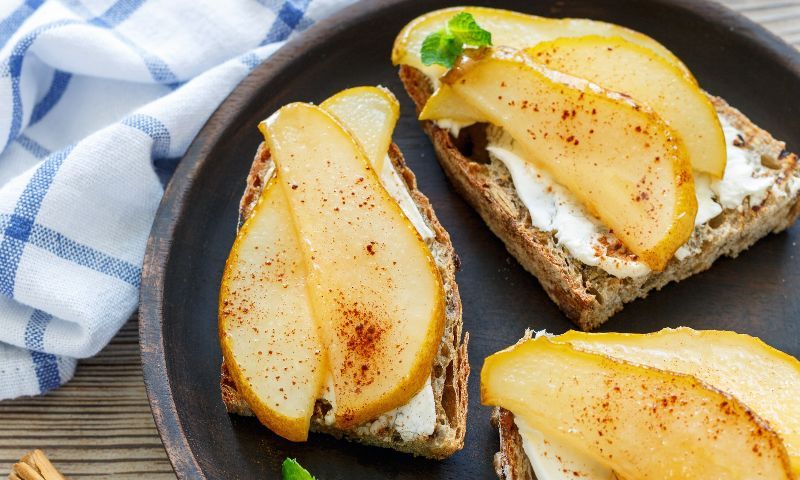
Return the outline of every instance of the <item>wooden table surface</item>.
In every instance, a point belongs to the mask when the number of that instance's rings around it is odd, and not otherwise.
[[[98,356],[80,362],[73,380],[63,387],[44,396],[0,402],[0,478],[7,476],[11,465],[27,452],[37,448],[42,449],[65,476],[71,479],[112,477],[116,479],[171,479],[175,477],[155,426],[144,387],[138,347],[138,320],[135,315]],[[800,49],[800,0],[723,0],[726,4],[767,27]]]

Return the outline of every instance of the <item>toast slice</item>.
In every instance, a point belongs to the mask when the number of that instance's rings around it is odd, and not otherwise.
[[[455,278],[459,263],[448,234],[439,222],[427,197],[418,190],[413,172],[408,168],[398,147],[393,143],[389,150],[389,157],[429,228],[435,233],[435,238],[428,243],[444,284],[446,297],[445,328],[431,372],[431,381],[436,405],[437,423],[432,436],[405,441],[392,425],[380,418],[345,431],[326,424],[322,419],[330,406],[318,400],[311,422],[311,431],[326,433],[341,438],[369,445],[385,447],[419,456],[437,459],[446,458],[462,448],[466,429],[468,362],[467,354],[468,334],[462,335],[462,306]],[[262,143],[259,147],[247,178],[246,189],[240,203],[239,228],[252,213],[255,206],[273,168],[273,164],[266,144]],[[221,388],[222,398],[228,412],[248,416],[254,415],[240,394],[223,361],[221,369]]]
[[[516,423],[514,413],[502,407],[494,407],[491,416],[491,423],[493,427],[497,429],[499,436],[499,449],[495,454],[493,458],[493,466],[497,475],[500,480],[537,480],[536,470],[525,451],[523,438]],[[617,358],[624,362],[626,358],[634,363],[666,371],[681,372],[677,375],[684,375],[695,376],[712,389],[719,389],[722,391],[728,390],[726,394],[738,399],[739,401],[746,402],[743,399],[744,392],[732,393],[736,390],[730,390],[732,384],[723,387],[724,382],[718,383],[718,376],[715,380],[714,375],[709,375],[705,373],[696,374],[691,371],[691,367],[687,367],[674,369],[665,364],[659,365],[653,354],[657,350],[652,350],[650,355],[645,355],[640,363],[623,354],[619,357],[609,351],[610,358]],[[571,462],[565,462],[556,452],[554,457],[553,452],[545,449],[538,451],[542,459],[549,457],[551,460],[556,459],[561,463],[562,471],[569,477],[584,478],[588,475],[593,479],[595,475],[584,472],[575,472],[565,468],[569,466]],[[528,341],[542,336],[547,337],[555,337],[559,343],[562,342],[570,343],[570,341],[559,336],[553,335],[544,330],[540,331],[535,331],[527,329],[522,337],[516,343],[512,348]],[[755,343],[747,347],[739,343],[739,348],[743,348],[741,359],[731,359],[727,364],[735,364],[743,362],[742,364],[754,364],[759,362],[752,362],[747,350],[755,344],[761,343],[760,350],[765,344],[757,338],[749,337],[749,339]],[[763,373],[764,369],[771,370],[776,367],[770,364],[770,360],[766,360],[760,367],[754,366],[754,378],[758,377]],[[792,357],[783,353],[773,350],[773,352],[777,352],[781,359],[779,362],[787,361],[791,362],[795,361]],[[783,421],[778,417],[772,417],[774,422],[771,428],[779,432],[781,427],[777,426]],[[716,371],[718,375],[726,375],[722,372],[732,372],[729,368],[716,369],[711,366],[710,371]],[[544,470],[549,472],[553,464],[546,460],[541,460]],[[712,331],[700,332],[689,329],[687,329],[695,334],[700,333],[715,333],[730,334],[734,332],[716,332]],[[595,350],[588,348],[583,351],[603,355],[602,350]],[[792,404],[784,401],[774,399],[774,397],[770,397],[773,404],[776,400],[779,404],[786,405]],[[768,424],[770,421],[764,420],[760,417],[758,412],[751,410],[759,420]],[[713,337],[704,337],[702,341],[713,341]],[[614,472],[613,478],[622,480],[622,477]],[[755,404],[749,404],[747,408],[760,408]],[[602,422],[608,420],[598,417],[595,420]],[[665,331],[663,330],[649,335],[659,335]],[[721,340],[720,347],[730,340]],[[578,455],[573,460],[584,458],[583,455]],[[535,449],[538,442],[533,440],[533,448]],[[707,364],[714,359],[705,358]],[[682,327],[677,330],[672,330],[673,334],[685,327]],[[776,388],[764,387],[775,392]],[[584,349],[579,345],[575,345],[579,350]],[[709,370],[701,367],[698,371]],[[783,376],[780,381],[785,381],[785,376]],[[562,448],[566,446],[566,443],[562,443]],[[789,450],[789,458],[791,458],[791,451]],[[646,389],[646,385],[642,385],[642,388]],[[548,444],[546,436],[544,442]],[[618,343],[617,346],[623,345],[623,343]],[[603,344],[602,339],[598,345]],[[772,349],[768,345],[766,349]],[[545,465],[551,464],[549,468]],[[729,342],[728,346],[733,345]],[[699,356],[703,357],[702,352]],[[648,350],[646,346],[644,350]],[[773,355],[772,351],[769,355]]]
[[[583,264],[557,243],[553,234],[533,227],[528,211],[517,194],[509,172],[501,162],[491,159],[486,151],[486,125],[477,124],[461,130],[457,138],[430,121],[421,121],[423,128],[432,141],[438,158],[445,172],[458,191],[478,212],[489,227],[504,243],[509,251],[523,267],[535,276],[550,297],[571,320],[584,330],[593,330],[623,308],[624,304],[643,297],[672,281],[679,281],[709,268],[716,259],[724,255],[735,257],[770,232],[779,232],[792,225],[800,213],[799,193],[797,187],[800,176],[797,156],[785,150],[785,144],[778,141],[720,98],[710,97],[719,115],[743,133],[740,146],[758,153],[763,164],[774,174],[774,188],[779,194],[771,192],[762,204],[751,206],[746,198],[738,208],[725,210],[718,216],[695,230],[688,244],[696,253],[681,260],[673,258],[663,272],[652,272],[640,278],[617,278],[596,267]],[[434,90],[430,81],[420,70],[404,65],[399,70],[401,81],[420,112]]]

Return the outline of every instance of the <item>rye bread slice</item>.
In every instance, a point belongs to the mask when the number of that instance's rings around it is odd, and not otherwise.
[[[504,480],[536,480],[533,468],[524,451],[520,434],[514,420],[514,415],[509,411],[498,407],[493,410],[491,422],[499,430],[500,448],[493,458],[493,464],[499,479]]]
[[[446,297],[446,317],[444,333],[431,372],[431,383],[436,404],[437,421],[434,433],[430,436],[404,442],[398,432],[389,425],[374,421],[346,430],[327,425],[323,420],[324,414],[330,407],[322,401],[317,402],[311,424],[311,431],[321,432],[363,444],[389,448],[419,456],[437,459],[443,459],[463,448],[466,425],[467,403],[467,383],[469,368],[467,353],[468,333],[462,334],[462,305],[454,275],[459,267],[459,261],[448,234],[439,222],[427,197],[418,190],[414,174],[407,166],[398,147],[392,143],[389,152],[389,157],[429,228],[435,233],[435,238],[428,244],[443,280]],[[256,154],[248,176],[245,192],[240,203],[240,227],[251,214],[273,167],[268,148],[262,142]],[[222,398],[228,412],[252,417],[252,412],[240,394],[223,361],[221,368],[221,390]]]
[[[737,209],[728,209],[706,224],[696,229],[688,244],[700,250],[682,261],[673,258],[663,272],[653,272],[641,278],[617,278],[596,267],[583,264],[556,242],[553,233],[542,231],[532,226],[529,213],[516,192],[509,172],[501,162],[492,160],[486,153],[485,126],[477,125],[462,130],[457,139],[430,121],[421,121],[422,127],[432,141],[438,158],[446,174],[459,192],[477,211],[489,227],[524,268],[535,276],[550,297],[568,317],[584,330],[592,330],[622,309],[625,303],[641,298],[673,281],[679,281],[709,268],[716,259],[724,255],[734,257],[771,232],[779,232],[792,225],[800,213],[799,192],[790,190],[790,177],[800,178],[797,155],[785,151],[785,143],[778,141],[720,98],[710,97],[718,113],[743,133],[741,143],[743,148],[751,149],[759,155],[763,165],[774,172],[775,186],[782,194],[770,193],[762,204],[750,206],[748,198]],[[412,67],[400,66],[399,74],[406,90],[420,111],[434,90],[424,73]]]

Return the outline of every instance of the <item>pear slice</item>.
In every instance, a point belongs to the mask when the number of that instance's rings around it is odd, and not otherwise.
[[[618,25],[586,19],[563,18],[559,19],[535,16],[507,10],[479,7],[453,7],[433,11],[416,18],[406,25],[396,38],[392,53],[392,64],[411,66],[435,78],[439,77],[446,72],[446,68],[439,65],[425,66],[421,61],[420,52],[423,41],[430,34],[442,28],[452,17],[461,12],[470,13],[482,28],[491,32],[493,45],[522,49],[534,46],[540,42],[553,40],[557,38],[596,35],[621,37],[649,49],[683,72],[689,80],[693,78],[687,67],[665,47],[649,36]]]
[[[450,104],[457,113],[465,110],[459,103],[466,103],[481,116],[472,120],[488,122],[503,128],[523,148],[527,159],[548,171],[558,183],[569,189],[591,213],[595,215],[635,254],[653,270],[661,271],[679,247],[687,241],[693,230],[697,207],[692,173],[685,149],[673,130],[655,113],[627,97],[601,88],[584,80],[551,70],[532,61],[521,51],[497,48],[483,50],[470,57],[464,56],[442,80],[442,86],[428,102],[437,108],[425,108],[420,118],[436,120],[450,118]]]
[[[399,116],[399,104],[395,96],[387,89],[380,87],[365,86],[352,88],[340,92],[324,101],[320,106],[336,118],[362,147],[371,164],[376,172],[382,172],[383,164],[390,146],[392,135]]]
[[[724,173],[727,155],[725,139],[721,125],[715,109],[708,97],[693,80],[687,79],[682,70],[647,48],[619,37],[594,36],[564,38],[541,43],[525,51],[533,60],[542,63],[548,68],[586,79],[608,89],[628,95],[651,108],[672,126],[683,141],[694,169],[721,179]]]
[[[388,152],[392,139],[392,134],[399,117],[399,104],[396,98],[388,89],[381,87],[366,86],[347,89],[324,101],[320,106],[340,122],[362,148],[385,188],[397,202],[403,211],[424,239],[432,238],[436,235],[427,225],[403,181],[388,158]]]
[[[449,84],[441,84],[437,90],[428,98],[419,115],[418,120],[448,120],[453,121],[459,124],[467,125],[480,122],[485,122],[489,119],[482,110],[465,101]]]
[[[704,382],[731,394],[758,413],[781,437],[791,458],[792,467],[796,476],[800,477],[800,409],[796,408],[800,396],[800,362],[793,357],[771,347],[760,340],[751,336],[727,331],[696,331],[686,327],[675,329],[666,329],[650,334],[599,333],[593,334],[570,331],[551,340],[568,343],[581,350],[606,355],[630,362],[693,376]]]
[[[605,463],[623,478],[638,479],[791,479],[788,455],[779,435],[765,422],[734,397],[708,386],[694,377],[632,364],[602,355],[581,351],[568,344],[559,344],[544,338],[526,341],[486,358],[481,374],[481,396],[483,404],[506,408],[537,430]]]
[[[265,186],[255,210],[239,231],[224,270],[220,292],[219,329],[221,348],[227,366],[239,391],[260,421],[278,435],[293,441],[306,441],[315,400],[320,397],[326,372],[325,355],[307,291],[305,266],[287,199],[277,180],[273,178]]]
[[[308,277],[315,317],[319,319],[332,373],[336,400],[336,425],[341,428],[351,427],[408,402],[423,386],[428,377],[444,328],[444,292],[441,277],[429,250],[398,205],[385,190],[361,148],[332,116],[319,107],[298,103],[283,107],[260,126],[278,168],[278,178],[288,200],[308,267]]]

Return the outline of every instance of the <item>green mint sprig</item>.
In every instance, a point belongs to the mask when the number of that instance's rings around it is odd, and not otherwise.
[[[294,459],[286,458],[282,465],[282,474],[283,480],[315,480],[315,478]]]
[[[421,49],[421,61],[425,65],[439,64],[451,69],[456,60],[464,50],[464,46],[477,47],[492,45],[491,33],[479,26],[472,15],[464,11],[451,18],[443,28],[428,35],[423,42]]]

